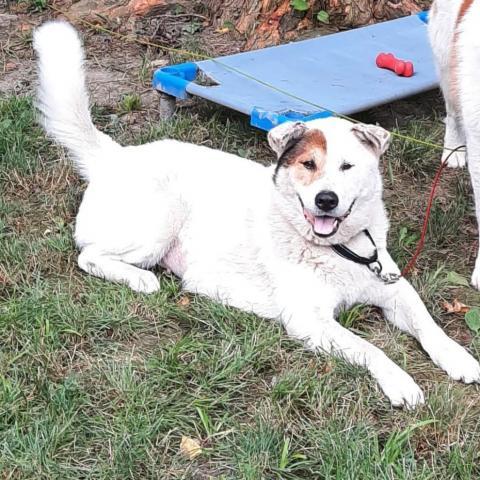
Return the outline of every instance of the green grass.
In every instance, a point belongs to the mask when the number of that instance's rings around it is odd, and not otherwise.
[[[14,97],[10,98],[0,98],[0,176],[4,176],[8,173],[17,173],[26,174],[30,173],[37,168],[41,160],[41,154],[46,151],[47,142],[41,133],[40,127],[34,122],[35,114],[30,99],[23,97],[17,98]]]
[[[2,478],[15,479],[366,479],[470,479],[480,477],[479,388],[449,381],[412,339],[385,324],[373,307],[359,307],[341,314],[341,323],[384,349],[387,354],[413,375],[427,394],[427,406],[414,412],[392,409],[367,373],[340,360],[306,352],[299,343],[287,338],[279,325],[183,292],[177,279],[161,272],[162,292],[149,296],[135,294],[127,288],[87,276],[78,270],[72,236],[74,219],[84,186],[72,171],[61,150],[50,145],[35,123],[31,100],[10,97],[0,101],[0,469]],[[447,172],[435,207],[424,253],[411,279],[440,324],[454,337],[480,354],[480,342],[469,333],[462,316],[447,316],[440,303],[457,298],[472,305],[479,303],[479,294],[460,284],[468,277],[474,260],[475,227],[466,172]],[[271,159],[262,134],[249,128],[244,119],[200,104],[168,121],[142,127],[143,134],[135,139],[110,112],[95,108],[95,121],[123,143],[138,143],[168,136],[214,147],[267,162]],[[414,249],[430,179],[438,162],[437,153],[396,142],[384,163],[387,204],[392,216],[391,249],[402,265]],[[179,451],[182,435],[199,441],[202,453],[191,461]],[[438,141],[442,133],[435,117],[409,127],[421,137],[426,129]]]
[[[48,0],[17,0],[14,2],[10,2],[12,3],[25,4],[30,12],[40,12],[46,10],[48,6]]]
[[[121,100],[119,106],[119,112],[123,114],[132,112],[137,111],[141,109],[141,97],[137,94],[125,94]]]

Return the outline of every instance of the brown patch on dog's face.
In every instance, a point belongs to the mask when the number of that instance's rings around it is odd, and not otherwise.
[[[319,130],[310,130],[305,133],[294,145],[287,149],[279,160],[279,167],[282,166],[291,168],[294,178],[304,186],[308,186],[323,175],[325,167],[327,146],[324,134]]]

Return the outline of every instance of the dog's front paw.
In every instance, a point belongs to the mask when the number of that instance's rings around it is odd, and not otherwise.
[[[449,341],[448,343],[439,345],[436,352],[431,359],[453,379],[467,383],[471,383],[475,382],[480,383],[480,366],[477,360],[472,356],[462,347],[453,341]]]
[[[398,371],[386,371],[379,377],[377,379],[382,390],[389,399],[392,405],[396,407],[405,407],[408,409],[413,409],[425,403],[424,395],[421,389],[409,375],[398,367]]]
[[[158,279],[154,273],[150,271],[141,270],[140,273],[137,274],[128,278],[128,284],[132,290],[136,291],[136,292],[149,294],[160,290],[160,284]]]

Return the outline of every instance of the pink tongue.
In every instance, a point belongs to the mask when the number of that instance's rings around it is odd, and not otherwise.
[[[336,219],[334,217],[324,216],[319,217],[315,217],[314,225],[314,229],[316,233],[323,235],[327,235],[332,233],[335,227],[336,223]]]

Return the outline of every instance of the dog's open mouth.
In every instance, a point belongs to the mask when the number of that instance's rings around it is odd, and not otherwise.
[[[329,216],[317,216],[313,215],[309,210],[304,209],[304,215],[306,219],[312,226],[314,233],[319,236],[324,237],[328,237],[334,235],[337,231],[341,222],[340,218]]]
[[[307,209],[303,207],[303,212],[306,220],[311,224],[313,231],[317,236],[326,238],[332,236],[337,232],[342,221],[346,219],[349,215],[353,207],[355,200],[354,199],[350,207],[344,215],[340,217],[329,216],[327,215],[317,216]]]

